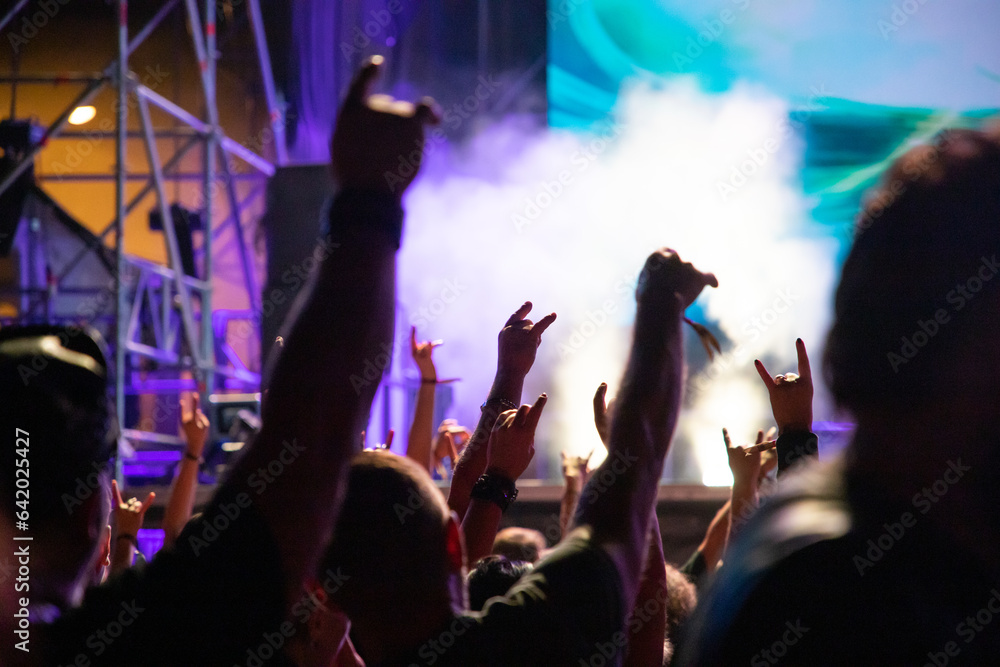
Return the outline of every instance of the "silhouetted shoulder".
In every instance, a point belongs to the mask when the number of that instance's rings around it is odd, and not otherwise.
[[[995,627],[974,632],[965,621],[991,602],[1000,613],[1000,593],[970,557],[957,551],[912,506],[885,498],[879,498],[877,516],[862,516],[847,500],[841,462],[837,461],[802,471],[782,492],[765,503],[729,551],[726,562],[699,605],[686,630],[677,665],[750,664],[756,666],[783,664],[923,664],[939,653],[950,661],[959,655],[974,660],[1000,655],[1000,617]]]

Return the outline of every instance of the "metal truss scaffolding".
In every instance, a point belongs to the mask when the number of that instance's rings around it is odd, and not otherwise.
[[[115,128],[116,164],[114,174],[83,175],[79,180],[115,180],[115,216],[99,235],[96,244],[84,249],[55,278],[57,286],[87,252],[97,251],[109,234],[115,233],[115,400],[120,423],[125,424],[125,391],[135,385],[127,372],[129,360],[150,359],[166,367],[189,372],[205,389],[202,400],[207,401],[220,376],[251,385],[260,378],[237,362],[236,356],[224,346],[225,328],[212,313],[212,241],[229,225],[235,234],[250,311],[239,311],[242,319],[258,318],[262,304],[251,252],[244,239],[242,219],[252,201],[260,197],[276,165],[225,135],[220,126],[216,95],[216,0],[165,0],[152,18],[133,36],[128,31],[128,0],[117,0],[117,58],[98,74],[18,75],[0,77],[0,83],[27,84],[81,84],[84,88],[45,130],[43,139],[30,148],[0,183],[0,194],[9,189],[51,139],[75,134],[66,128],[71,113],[109,86],[117,91]],[[175,9],[185,13],[197,58],[205,104],[203,119],[147,87],[129,68],[129,57]],[[202,194],[200,204],[203,268],[198,278],[185,273],[176,228],[168,201],[167,182],[192,176],[176,171],[185,155],[198,145],[204,146],[201,170]],[[125,219],[148,194],[154,194],[162,225],[168,260],[165,266],[127,255],[124,251]],[[255,44],[278,165],[287,163],[283,116],[276,98],[259,0],[245,1]],[[259,182],[242,200],[229,162],[234,157],[251,166]],[[126,163],[127,141],[142,140],[150,169],[148,174],[129,174]],[[135,444],[179,446],[177,439],[126,430]],[[169,158],[163,162],[156,139],[167,135],[184,139]],[[159,131],[154,127],[151,106],[180,123],[183,127]],[[213,220],[213,197],[217,188],[226,199],[230,213],[225,219]],[[144,393],[175,392],[184,384],[176,381],[143,386]],[[28,0],[19,0],[0,20],[0,31],[27,5]],[[138,178],[147,182],[129,201],[126,194],[126,182]],[[138,114],[139,132],[128,132],[130,99]]]

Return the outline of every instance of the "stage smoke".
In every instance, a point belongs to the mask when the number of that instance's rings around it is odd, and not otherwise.
[[[773,373],[795,370],[795,337],[806,340],[818,381],[823,339],[828,323],[836,253],[835,241],[813,232],[797,176],[804,147],[784,101],[743,85],[721,94],[709,94],[683,78],[658,89],[639,84],[622,94],[614,119],[585,133],[532,129],[513,117],[481,130],[469,144],[456,147],[430,138],[423,172],[405,200],[408,213],[398,286],[403,316],[398,334],[417,324],[420,337],[447,341],[436,353],[440,377],[462,377],[455,391],[456,417],[474,427],[495,369],[497,331],[506,318],[526,299],[534,302],[533,320],[555,310],[560,317],[547,333],[525,388],[524,401],[546,390],[550,398],[537,438],[539,476],[558,477],[558,450],[585,452],[596,447],[595,461],[603,456],[592,422],[591,398],[600,381],[607,381],[613,397],[630,343],[636,273],[651,250],[669,245],[701,269],[716,273],[721,288],[705,292],[692,315],[712,328],[724,343],[724,354],[710,365],[690,330],[688,392],[669,465],[672,479],[731,484],[720,430],[725,425],[737,441],[772,423],[766,393],[752,365],[760,357]],[[397,346],[397,359],[408,357],[408,347]]]

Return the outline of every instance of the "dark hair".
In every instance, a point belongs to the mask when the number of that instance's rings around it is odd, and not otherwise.
[[[520,561],[513,561],[501,555],[489,555],[479,560],[467,577],[470,611],[481,611],[487,600],[493,597],[505,595],[508,591],[525,573],[530,572],[533,568],[531,563]]]
[[[426,472],[410,459],[382,450],[361,452],[353,459],[348,478],[346,494],[334,534],[321,562],[320,574],[329,570],[343,575],[344,583],[330,595],[332,599],[351,619],[372,618],[374,614],[384,624],[401,622],[414,611],[448,597],[449,559],[447,548],[447,507],[443,497]]]
[[[99,481],[113,454],[117,431],[107,392],[105,357],[98,333],[80,328],[33,326],[3,328],[0,335],[0,432],[11,438],[7,447],[15,446],[15,452],[8,451],[10,464],[0,497],[7,512],[13,505],[16,484],[15,458],[22,458],[16,452],[23,450],[29,460],[31,489],[30,502],[32,524],[39,525],[65,520],[82,500],[95,492],[104,493]],[[14,441],[15,433],[24,440]]]
[[[959,387],[963,383],[947,362],[970,340],[982,339],[991,314],[987,306],[1000,289],[1000,275],[994,280],[996,258],[1000,250],[1000,137],[974,130],[951,130],[941,133],[932,144],[911,150],[889,167],[879,187],[871,193],[858,220],[855,241],[845,263],[835,300],[835,319],[826,347],[825,372],[836,403],[849,409],[912,406]],[[968,284],[970,294],[960,292]]]

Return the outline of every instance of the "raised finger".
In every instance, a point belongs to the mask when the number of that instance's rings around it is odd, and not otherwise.
[[[755,453],[762,452],[774,448],[777,444],[776,440],[767,440],[757,444],[753,445],[745,448],[746,453]]]
[[[542,393],[531,408],[526,421],[526,427],[530,429],[533,433],[536,428],[547,400],[547,394]]]
[[[755,367],[757,371],[769,392],[776,386],[774,381],[760,360],[755,360]]]
[[[519,407],[516,413],[513,425],[519,427],[524,425],[526,421],[531,406],[524,404]]]
[[[379,55],[375,55],[370,58],[357,72],[351,84],[344,102],[344,108],[357,107],[363,105],[370,92],[373,83],[378,75],[380,67],[384,61],[383,57]]]
[[[540,338],[541,334],[555,321],[557,316],[556,313],[551,313],[540,320],[531,327],[532,333],[536,334],[536,337]]]
[[[415,326],[411,326],[410,341],[411,353],[415,354],[417,351],[416,330]]]
[[[155,492],[150,492],[147,496],[146,500],[141,504],[140,511],[143,513],[150,507],[153,502],[155,498]]]
[[[385,448],[390,450],[394,435],[394,430],[390,429],[386,437]]]
[[[495,431],[506,425],[508,421],[512,420],[516,414],[517,410],[507,410],[499,414],[493,430]]]
[[[725,445],[727,449],[731,449],[732,445],[730,437],[726,428],[723,428],[722,431],[723,436]]]
[[[519,321],[524,319],[530,311],[532,307],[532,303],[530,301],[526,301],[507,321],[505,326],[510,326]]]
[[[811,383],[811,368],[804,342],[801,338],[796,340],[796,346],[798,361],[798,374],[806,382]]]
[[[595,420],[599,420],[604,418],[607,410],[606,403],[607,384],[602,382],[595,393],[593,400],[593,407]]]
[[[115,502],[115,506],[117,507],[124,503],[116,480],[112,480],[112,495]]]
[[[764,440],[764,431],[762,430],[758,430],[756,437],[755,444],[759,444],[763,442]]]

